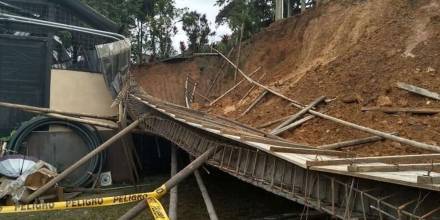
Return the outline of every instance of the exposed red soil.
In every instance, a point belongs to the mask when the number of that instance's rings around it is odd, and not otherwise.
[[[416,85],[440,93],[440,0],[417,1],[399,0],[370,0],[368,1],[333,1],[299,16],[289,18],[275,23],[245,43],[242,50],[241,68],[247,73],[251,72],[261,65],[262,70],[252,78],[257,79],[264,73],[268,74],[261,82],[304,104],[310,103],[319,96],[325,96],[333,101],[319,106],[318,110],[342,119],[386,132],[398,132],[400,136],[435,145],[440,145],[440,115],[387,114],[379,112],[362,112],[361,107],[368,106],[389,105],[395,107],[440,107],[440,102],[427,98],[411,94],[396,87],[398,81]],[[289,106],[288,102],[269,94],[250,112],[243,117],[239,116],[263,90],[259,89],[253,90],[248,98],[240,101],[251,86],[246,83],[211,107],[206,106],[202,108],[214,114],[221,114],[256,127],[269,121],[298,112],[296,108]],[[324,119],[315,118],[300,127],[282,134],[284,138],[314,146],[365,137],[369,135]],[[422,153],[426,151],[389,141],[382,141],[347,150],[352,150],[362,155],[392,155]],[[175,69],[167,67],[164,73]]]

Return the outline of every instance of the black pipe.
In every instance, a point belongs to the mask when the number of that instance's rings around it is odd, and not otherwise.
[[[120,32],[121,27],[113,21],[96,11],[96,10],[85,4],[80,2],[79,0],[61,0],[63,1],[56,0],[52,0],[55,4],[60,4],[73,11],[76,12],[81,19],[90,24],[95,28],[102,30],[107,31],[118,33]]]

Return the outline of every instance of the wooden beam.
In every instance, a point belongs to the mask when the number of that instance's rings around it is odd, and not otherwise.
[[[268,94],[268,91],[266,90],[258,96],[254,101],[240,116],[241,117],[245,115],[255,107],[261,100],[262,98],[263,100],[264,96]]]
[[[349,152],[335,151],[329,150],[309,149],[299,148],[281,147],[277,147],[271,146],[270,149],[270,151],[282,153],[304,154],[319,155],[339,156],[346,157],[354,156],[354,154]]]
[[[317,98],[306,107],[302,109],[297,113],[288,118],[288,119],[275,128],[269,133],[273,134],[279,134],[279,130],[297,120],[304,115],[310,110],[320,103],[325,100],[326,97],[324,96],[320,96],[322,97]]]
[[[236,84],[228,90],[223,94],[221,95],[210,103],[209,105],[211,106],[220,100],[231,92],[244,82],[247,80],[243,79],[241,81]],[[248,75],[251,76],[258,72],[261,68],[262,67],[258,67],[255,71]]]
[[[400,82],[398,82],[397,85],[398,88],[414,93],[419,95],[434,99],[439,100],[440,100],[440,94],[433,92],[429,91],[429,90],[412,85]]]
[[[267,122],[256,127],[259,128],[261,129],[262,128],[268,127],[274,124],[284,121],[292,116],[291,115],[287,116],[274,120]]]
[[[159,199],[168,192],[166,191],[174,187],[190,175],[197,169],[201,166],[215,153],[217,148],[213,147],[210,148],[197,158],[171,178],[167,181],[160,187],[154,191],[156,195],[158,195],[156,199]],[[145,209],[147,208],[147,204],[146,200],[143,200],[138,203],[131,209],[124,214],[124,215],[119,218],[119,220],[125,220],[134,219],[138,215]]]
[[[339,165],[365,163],[378,163],[399,164],[403,164],[422,163],[431,162],[440,160],[440,154],[421,154],[419,155],[414,155],[392,156],[370,157],[364,157],[345,159],[320,160],[309,161],[305,162],[308,167],[313,166],[320,166]]]
[[[392,164],[386,165],[388,164],[380,165],[362,165],[356,164],[348,166],[348,171],[351,172],[389,172],[410,171],[427,171],[440,172],[440,163],[424,163],[422,164],[398,164],[394,165]]]
[[[286,147],[301,148],[306,148],[315,149],[314,147],[302,144],[292,142],[285,140],[287,141],[284,141],[272,139],[262,137],[254,136],[247,136],[243,135],[239,138],[243,141],[255,142],[265,144],[280,146]]]
[[[384,138],[379,136],[373,136],[371,137],[364,138],[358,139],[345,141],[332,144],[318,146],[317,148],[321,149],[325,149],[330,150],[337,149],[345,147],[351,147],[356,145],[360,145],[379,141],[384,140]],[[398,134],[396,133],[391,133],[394,134]]]
[[[423,114],[436,114],[440,113],[440,108],[411,108],[391,107],[364,107],[360,110],[365,111],[378,111],[386,113],[404,113]]]
[[[118,117],[116,116],[107,116],[94,114],[82,113],[78,113],[65,111],[54,109],[45,108],[26,105],[17,104],[2,102],[0,102],[0,107],[11,108],[29,112],[36,113],[44,114],[48,114],[52,113],[61,115],[79,117],[91,118],[108,120],[112,121],[116,121]]]
[[[286,131],[299,126],[312,119],[316,117],[312,115],[308,115],[310,116],[307,116],[286,126],[270,134],[277,135],[278,135]]]
[[[228,62],[235,68],[238,68],[238,70],[241,75],[249,82],[258,86],[281,98],[282,98],[294,104],[298,107],[300,106],[300,108],[304,108],[304,106],[298,102],[292,99],[291,99],[284,95],[267,86],[260,84],[262,83],[257,82],[244,73],[241,69],[239,69],[236,64],[235,64],[229,59],[220,52],[214,48],[211,48],[215,51],[219,53],[221,57],[222,57]]]
[[[254,89],[255,89],[256,85],[252,85],[252,87],[247,91],[243,97],[238,103],[240,103],[244,101]],[[266,73],[263,73],[263,74],[259,79],[260,82],[266,75]]]
[[[417,176],[417,183],[420,184],[425,184],[423,185],[428,184],[430,185],[435,184],[440,184],[440,176],[431,176],[426,175],[422,176]]]

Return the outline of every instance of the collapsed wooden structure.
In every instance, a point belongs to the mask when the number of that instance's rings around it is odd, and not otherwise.
[[[427,161],[440,159],[440,155],[436,154],[424,155],[358,158],[351,155],[336,155],[334,151],[326,150],[320,150],[299,144],[271,137],[262,132],[218,116],[211,116],[205,113],[189,109],[159,100],[142,93],[133,81],[132,86],[124,101],[128,108],[129,113],[133,118],[149,115],[141,124],[143,131],[160,136],[172,142],[192,155],[196,157],[200,155],[208,149],[217,148],[216,153],[208,160],[209,164],[244,181],[291,200],[330,214],[341,219],[427,219],[438,215],[440,184],[431,182],[422,182],[418,179],[426,177],[437,178],[440,174],[428,169]],[[397,162],[403,167],[420,162],[424,163],[401,169],[395,168],[386,170],[380,167],[391,166]],[[375,169],[383,169],[379,172],[370,172]],[[289,150],[279,152],[280,148]],[[361,168],[373,165],[377,167]]]

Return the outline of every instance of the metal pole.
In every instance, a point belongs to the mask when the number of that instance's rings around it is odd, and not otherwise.
[[[69,167],[53,179],[34,192],[23,200],[24,203],[28,203],[36,198],[41,195],[56,184],[74,171],[89,160],[106,149],[122,137],[127,134],[132,130],[136,128],[140,123],[142,119],[138,119],[115,135],[111,138],[89,153]]]
[[[206,206],[210,219],[211,220],[218,220],[218,216],[217,215],[211,199],[208,192],[206,187],[200,174],[198,170],[196,170],[195,169],[194,174],[200,190]]]
[[[167,190],[167,189],[171,189],[191,174],[208,160],[210,156],[214,154],[216,149],[217,148],[213,147],[207,150],[207,151],[197,158],[183,169],[180,171],[175,175],[168,180],[161,188]],[[139,214],[145,209],[147,208],[146,201],[145,200],[141,201],[137,204],[131,209],[118,219],[121,220],[129,220],[134,218]]]
[[[174,186],[170,191],[169,211],[169,216],[170,220],[177,220],[177,213],[178,193],[178,186]],[[173,177],[177,172],[177,147],[173,145],[171,147],[171,177]]]

